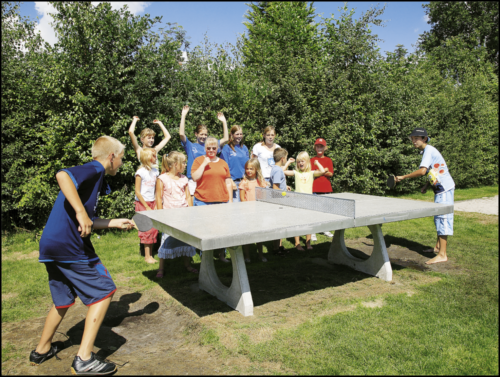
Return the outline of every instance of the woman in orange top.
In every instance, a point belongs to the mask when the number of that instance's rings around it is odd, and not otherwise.
[[[223,160],[217,157],[217,150],[218,146],[217,139],[213,137],[208,137],[205,142],[205,151],[206,155],[197,157],[192,164],[191,173],[192,178],[197,184],[193,199],[193,205],[196,206],[218,204],[232,202],[233,197],[231,176],[228,164]],[[229,262],[224,256],[224,251],[222,248],[219,253],[219,259],[224,262]]]

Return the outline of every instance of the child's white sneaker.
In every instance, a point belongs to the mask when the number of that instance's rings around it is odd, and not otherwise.
[[[316,234],[312,234],[311,237],[311,241],[317,241],[317,239]]]
[[[333,236],[333,234],[331,232],[327,231],[323,233],[325,236],[332,238]]]

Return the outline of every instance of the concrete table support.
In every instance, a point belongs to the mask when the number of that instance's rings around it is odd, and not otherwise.
[[[233,271],[233,278],[230,288],[223,285],[217,275],[214,264],[213,255],[213,250],[203,251],[199,277],[199,288],[215,296],[220,300],[224,302],[229,306],[235,309],[245,316],[249,316],[253,315],[253,302],[241,245],[237,247],[227,248],[230,253]]]
[[[386,281],[392,281],[392,270],[380,224],[368,226],[373,236],[374,244],[374,248],[371,256],[366,260],[354,257],[347,249],[344,242],[344,234],[345,230],[336,230],[332,242],[328,256],[328,260],[333,263],[346,265],[358,271],[360,271],[379,278]]]

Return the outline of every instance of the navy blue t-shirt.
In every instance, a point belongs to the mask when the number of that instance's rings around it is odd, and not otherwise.
[[[73,263],[77,262],[84,263],[98,259],[90,239],[90,235],[82,238],[78,230],[79,224],[76,218],[76,212],[60,190],[40,239],[40,251],[39,262],[50,262],[55,261]],[[97,204],[100,195],[107,195],[112,191],[104,181],[105,169],[101,163],[95,160],[86,164],[60,170],[67,173],[74,183],[89,218],[94,221]]]
[[[230,170],[231,178],[235,180],[243,178],[245,173],[245,164],[249,159],[249,152],[246,146],[235,145],[235,149],[234,152],[229,145],[225,145],[222,150],[220,158],[227,162]]]

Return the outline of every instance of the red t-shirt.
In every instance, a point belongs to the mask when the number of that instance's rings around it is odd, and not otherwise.
[[[210,162],[205,168],[203,175],[197,182],[196,190],[194,196],[199,200],[206,202],[228,202],[229,198],[229,194],[225,182],[226,178],[231,178],[230,171],[227,163],[223,160],[219,158],[217,162]],[[192,167],[191,174],[197,170],[204,161],[205,156],[199,156],[194,161]]]
[[[330,180],[330,178],[325,176],[320,176],[314,180],[313,185],[313,193],[328,193],[333,192]],[[332,174],[334,172],[333,165],[333,161],[328,157],[323,156],[322,158],[315,157],[311,158],[311,170],[318,170],[314,163],[316,160],[326,169],[327,167]]]

